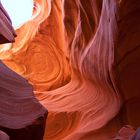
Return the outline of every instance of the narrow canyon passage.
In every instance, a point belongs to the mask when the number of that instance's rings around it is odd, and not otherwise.
[[[48,117],[46,121],[46,126],[44,140],[109,140],[115,138],[119,130],[126,125],[130,125],[136,129],[140,126],[140,111],[135,109],[136,107],[140,107],[140,85],[139,87],[140,79],[140,64],[140,55],[139,46],[140,42],[139,38],[140,8],[140,0],[69,0],[34,0],[31,4],[27,15],[21,23],[16,21],[13,12],[13,16],[9,14],[13,22],[15,21],[14,27],[16,31],[16,37],[14,43],[0,45],[0,58],[4,64],[27,80],[33,87],[34,95],[39,101],[48,111]],[[22,10],[17,17],[18,20],[22,16]],[[11,13],[10,8],[7,12]]]

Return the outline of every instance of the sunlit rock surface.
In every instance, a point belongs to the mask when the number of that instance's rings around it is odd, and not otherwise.
[[[140,123],[139,119],[134,115],[140,113],[139,111],[134,112],[134,108],[139,106],[139,90],[140,86],[139,85],[140,76],[139,71],[140,54],[139,49],[139,38],[140,0],[99,0],[88,0],[88,2],[84,0],[35,0],[36,6],[38,6],[34,11],[35,17],[16,31],[17,35],[16,41],[11,45],[7,51],[2,51],[0,54],[0,58],[12,69],[27,79],[34,86],[34,94],[49,111],[49,115],[46,124],[46,132],[43,140],[107,140],[115,137],[117,133],[124,124],[131,124],[135,127],[139,127]],[[130,102],[135,98],[138,100],[136,105]],[[118,115],[118,113],[121,108],[121,111]]]

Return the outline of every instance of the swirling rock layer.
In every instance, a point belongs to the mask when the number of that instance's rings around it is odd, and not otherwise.
[[[135,4],[130,0],[126,2],[125,0],[99,0],[101,1],[91,0],[87,1],[83,0],[51,0],[36,0],[35,2],[41,9],[39,13],[35,18],[24,25],[16,31],[18,36],[15,43],[11,47],[10,52],[9,50],[3,55],[4,51],[0,54],[1,58],[5,59],[4,62],[15,71],[27,78],[34,88],[34,92],[36,96],[40,101],[49,111],[49,115],[46,124],[46,132],[43,140],[102,140],[100,139],[107,140],[111,137],[115,137],[114,133],[120,128],[120,120],[115,119],[111,124],[105,125],[117,114],[121,105],[121,97],[125,96],[124,100],[126,100],[132,96],[132,90],[138,96],[138,92],[135,88],[139,89],[139,85],[133,85],[134,82],[137,83],[131,73],[136,73],[135,77],[140,76],[136,67],[139,65],[139,52],[140,51],[135,51],[135,47],[138,50],[139,40],[136,36],[140,33],[137,32],[138,27],[138,23],[133,21],[138,20],[139,14],[135,11],[139,10],[139,0]],[[131,28],[131,32],[128,31],[130,27],[135,24],[135,28]],[[130,19],[131,14],[136,16]],[[139,77],[135,79],[139,82]],[[107,125],[102,130],[100,128]],[[99,133],[95,133],[99,128]],[[135,52],[131,54],[130,52]]]

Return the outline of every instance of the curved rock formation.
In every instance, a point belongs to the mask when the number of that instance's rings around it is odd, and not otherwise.
[[[44,132],[44,126],[47,115],[47,109],[42,106],[39,102],[34,96],[32,87],[28,82],[27,80],[10,69],[1,61],[0,62],[0,140],[8,140],[10,137],[10,140],[26,140],[24,139],[29,140],[33,139],[36,140],[40,140],[43,138]],[[14,30],[10,19],[0,2],[0,37],[0,43],[9,43],[13,42],[16,35]],[[2,45],[1,51],[3,51],[4,50],[6,46]],[[9,136],[9,137],[4,133],[5,131]],[[37,131],[37,134],[33,134],[36,133]]]
[[[29,81],[33,86],[35,95],[45,107],[50,111],[46,125],[46,132],[43,140],[107,140],[115,136],[120,127],[127,123],[131,124],[137,127],[140,123],[138,118],[136,118],[134,108],[139,105],[139,70],[139,41],[138,37],[139,33],[139,9],[140,1],[124,0],[68,0],[35,0],[35,6],[33,19],[17,30],[16,29],[17,36],[15,43],[11,44],[8,50],[0,53],[0,57],[9,67],[29,80]],[[118,115],[111,123],[108,122],[118,114]],[[122,105],[122,112],[118,113]],[[133,98],[136,104],[131,102]]]
[[[0,131],[0,139],[3,140],[9,140],[9,136],[5,133],[2,131]]]
[[[12,26],[11,25],[11,21],[7,13],[3,7],[0,1],[0,14],[1,12],[0,17],[0,44],[6,43],[10,42],[8,43],[13,42],[14,42],[15,38],[16,35],[14,30]]]

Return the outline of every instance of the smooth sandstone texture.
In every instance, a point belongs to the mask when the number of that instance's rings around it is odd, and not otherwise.
[[[120,11],[118,23],[119,34],[118,38],[118,42],[116,46],[115,57],[116,55],[116,68],[115,66],[117,86],[119,90],[124,102],[123,113],[123,117],[125,121],[125,123],[130,124],[136,128],[140,126],[140,119],[139,121],[140,116],[140,112],[138,108],[140,107],[140,85],[139,87],[140,79],[140,72],[139,74],[140,68],[140,42],[139,38],[140,34],[139,30],[140,30],[139,24],[140,22],[140,1],[134,0],[135,1],[129,0],[130,1],[124,0],[120,3]]]
[[[47,112],[44,116],[40,117],[38,117],[38,119],[33,120],[30,125],[26,125],[26,126],[19,129],[13,129],[6,127],[8,128],[4,127],[0,127],[0,129],[4,132],[9,135],[10,140],[42,140],[44,135],[45,125],[46,120],[47,116]]]
[[[0,92],[1,90],[0,99],[0,125],[1,127],[5,127],[13,129],[18,129],[26,127],[27,125],[31,125],[32,122],[36,119],[44,115],[47,111],[38,101],[34,96],[32,90],[32,86],[22,77],[17,74],[13,71],[11,70],[4,64],[0,61]]]
[[[0,140],[9,140],[9,136],[4,132],[0,130]]]
[[[47,109],[42,106],[39,102],[34,96],[32,87],[28,82],[27,80],[10,69],[0,60],[0,140],[31,140],[42,140],[43,138],[45,127],[45,123],[47,116]],[[0,37],[0,43],[10,43],[14,41],[15,33],[10,19],[0,2]]]
[[[139,68],[139,52],[139,15],[140,0],[88,0],[88,2],[84,0],[35,0],[36,4],[39,7],[33,12],[36,13],[40,9],[37,16],[16,31],[17,37],[11,48],[5,52],[0,53],[0,57],[4,60],[3,62],[16,72],[26,77],[33,86],[35,96],[39,99],[42,104],[49,110],[49,114],[46,124],[46,130],[44,140],[108,140],[115,137],[118,132],[123,125],[128,124],[138,127],[140,123],[139,119],[136,114],[139,114],[139,111],[133,109],[139,106],[139,81],[140,77]],[[137,98],[137,101],[132,99]]]
[[[12,26],[11,27],[11,22],[10,18],[5,10],[2,5],[0,1],[0,44],[14,42],[15,39],[14,39],[16,35],[14,30]]]

